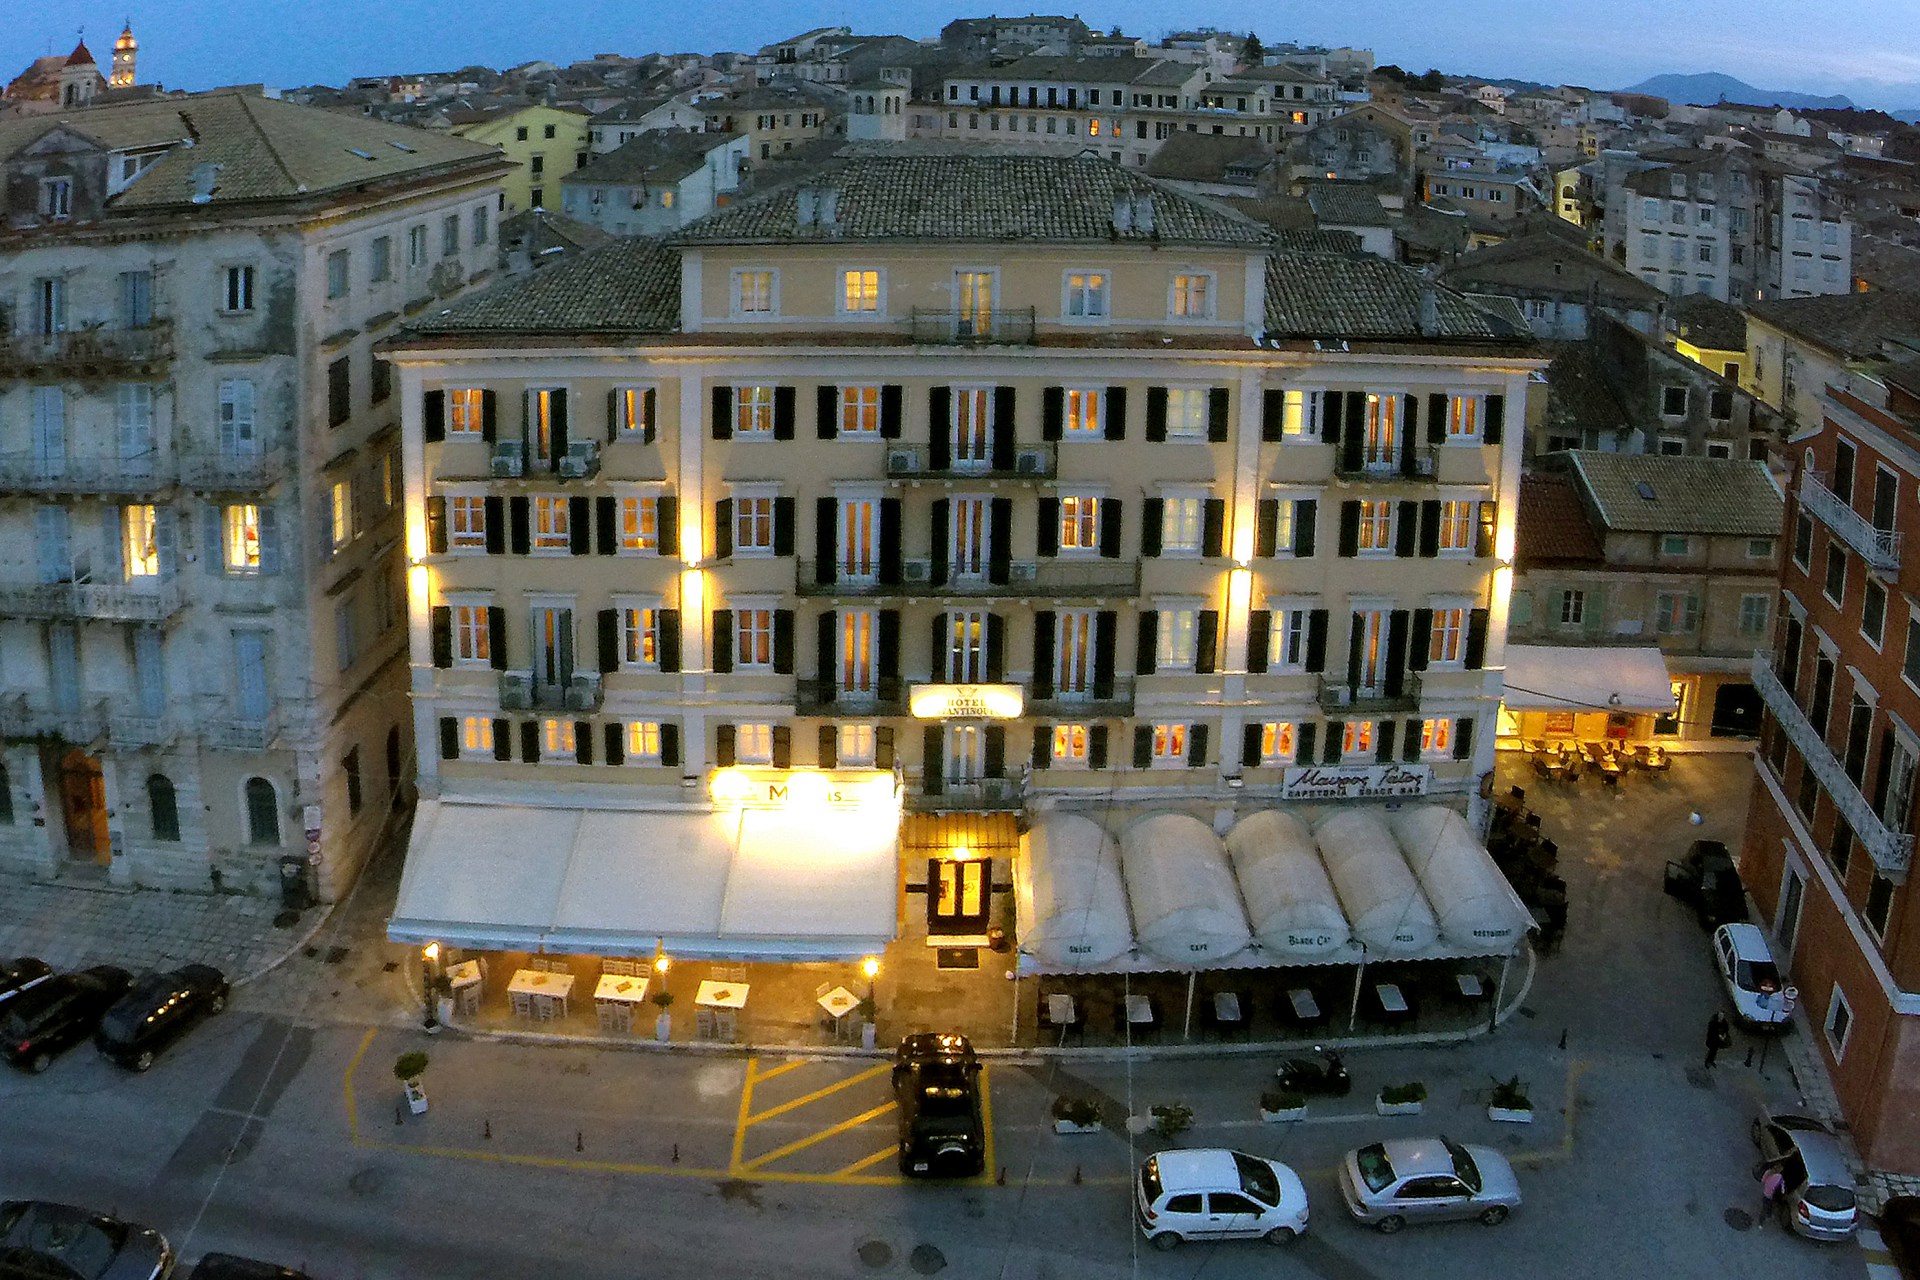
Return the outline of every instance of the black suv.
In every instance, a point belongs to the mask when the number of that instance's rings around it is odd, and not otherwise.
[[[920,1033],[903,1038],[897,1050],[891,1079],[898,1110],[900,1171],[904,1174],[934,1177],[965,1177],[979,1175],[985,1168],[985,1130],[980,1089],[981,1066],[968,1039],[958,1034]]]
[[[109,966],[100,966],[77,972],[56,975],[0,1005],[0,1052],[13,1064],[37,1073],[46,1070],[55,1056],[93,1033],[103,1014],[125,993],[132,980],[127,971]]]
[[[53,970],[45,962],[33,957],[18,957],[10,960],[0,960],[0,1005],[51,977]]]
[[[1718,840],[1696,840],[1690,846],[1684,861],[1666,863],[1663,888],[1665,892],[1693,908],[1702,927],[1710,931],[1724,924],[1745,922],[1748,918],[1745,895],[1733,858],[1725,845]]]
[[[169,973],[145,974],[102,1018],[94,1040],[101,1053],[120,1065],[139,1072],[149,1069],[159,1052],[204,1018],[224,1011],[230,987],[222,972],[209,966],[193,964]]]

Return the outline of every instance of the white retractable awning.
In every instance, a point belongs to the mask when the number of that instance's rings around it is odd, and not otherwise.
[[[1042,816],[1023,837],[1015,867],[1016,920],[1023,967],[1056,972],[1106,970],[1126,957],[1133,940],[1119,849],[1114,840],[1096,823],[1081,815],[1056,813]]]
[[[880,951],[896,934],[898,809],[893,806],[823,807],[805,814],[769,809],[678,810],[570,809],[422,800],[388,937],[403,942],[444,941],[471,948],[648,957],[657,947],[684,958],[852,960]]]
[[[1140,818],[1125,829],[1119,839],[1127,893],[1140,947],[1165,965],[1181,969],[1208,968],[1245,950],[1252,937],[1230,864],[1221,841],[1206,824],[1184,813],[1157,813]]]
[[[1503,701],[1508,711],[1587,711],[1670,712],[1675,705],[1668,668],[1659,648],[1651,646],[1535,646],[1518,644],[1508,646]]]
[[[1485,954],[1506,954],[1515,950],[1534,920],[1495,862],[1458,813],[1439,805],[1420,805],[1391,813],[1387,821],[1434,911],[1443,940],[1453,947],[1482,950]]]

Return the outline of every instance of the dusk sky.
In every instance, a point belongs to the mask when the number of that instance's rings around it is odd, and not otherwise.
[[[130,15],[140,44],[140,79],[188,89],[254,81],[280,87],[344,81],[352,75],[451,69],[474,62],[499,68],[538,58],[565,64],[596,52],[749,50],[820,24],[850,25],[856,32],[931,37],[951,17],[1030,11],[1000,3],[970,7],[922,0],[821,4],[593,4],[552,7],[505,0],[340,0],[300,7],[278,0],[135,0],[129,9],[90,0],[28,0],[0,34],[0,73],[10,78],[38,55],[69,52],[80,27],[102,66],[125,17]],[[1920,29],[1911,0],[1695,0],[1352,0],[1311,13],[1261,2],[1166,6],[1124,1],[1074,11],[1091,25],[1155,39],[1178,26],[1257,31],[1263,40],[1371,46],[1380,63],[1618,89],[1660,72],[1721,71],[1765,89],[1847,94],[1862,105],[1920,109]]]

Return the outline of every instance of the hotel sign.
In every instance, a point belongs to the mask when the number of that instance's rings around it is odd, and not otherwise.
[[[1024,704],[1021,686],[1014,684],[923,684],[910,687],[909,703],[911,714],[916,718],[926,720],[972,719],[1016,719],[1022,714]]]
[[[1388,764],[1356,766],[1311,766],[1286,769],[1281,798],[1292,801],[1393,799],[1426,795],[1431,781],[1431,769],[1425,765]]]

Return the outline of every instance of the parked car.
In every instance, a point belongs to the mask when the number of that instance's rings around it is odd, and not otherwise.
[[[138,980],[101,1020],[94,1039],[100,1052],[121,1066],[142,1072],[151,1067],[158,1054],[204,1018],[224,1011],[230,987],[222,972],[210,966],[193,964],[168,973],[149,973]]]
[[[898,1110],[899,1162],[901,1173],[934,1177],[962,1177],[980,1174],[985,1167],[985,1127],[979,1088],[980,1065],[968,1038],[955,1034],[921,1033],[905,1037],[898,1047],[891,1079]]]
[[[1750,1135],[1761,1158],[1753,1171],[1757,1180],[1771,1167],[1778,1167],[1785,1181],[1781,1214],[1795,1232],[1811,1239],[1827,1241],[1851,1239],[1857,1227],[1857,1206],[1853,1178],[1846,1165],[1841,1146],[1831,1131],[1817,1119],[1787,1113],[1768,1113],[1754,1119]]]
[[[1713,932],[1712,943],[1714,962],[1730,997],[1736,1020],[1754,1030],[1785,1030],[1790,1018],[1783,992],[1783,983],[1764,934],[1751,923],[1722,924]]]
[[[0,1006],[0,1051],[12,1064],[36,1073],[46,1070],[54,1057],[93,1033],[104,1013],[126,992],[132,980],[127,971],[110,966],[99,966],[82,971],[56,975]]]
[[[77,1207],[42,1201],[9,1201],[0,1204],[0,1274],[47,1277],[51,1280],[163,1280],[173,1265],[173,1249],[158,1231]]]
[[[313,1280],[306,1272],[281,1265],[224,1253],[210,1253],[202,1256],[186,1280]]]
[[[1349,1211],[1357,1221],[1371,1224],[1384,1233],[1397,1232],[1408,1222],[1474,1218],[1489,1226],[1503,1223],[1522,1201],[1518,1183],[1506,1157],[1488,1147],[1461,1145],[1443,1137],[1393,1140],[1364,1146],[1348,1153],[1339,1167],[1338,1182]]]
[[[1732,857],[1724,843],[1716,840],[1696,840],[1691,844],[1683,861],[1666,863],[1663,889],[1667,894],[1692,907],[1702,927],[1713,930],[1723,924],[1745,922],[1748,917],[1745,893]]]
[[[1307,1229],[1309,1212],[1305,1188],[1295,1171],[1283,1164],[1228,1149],[1169,1150],[1148,1158],[1141,1166],[1135,1183],[1137,1220],[1142,1233],[1158,1250],[1171,1250],[1183,1241],[1260,1238],[1278,1246],[1290,1243]]]
[[[51,966],[34,957],[19,957],[9,960],[0,960],[0,1006],[22,992],[31,989],[54,975]]]

